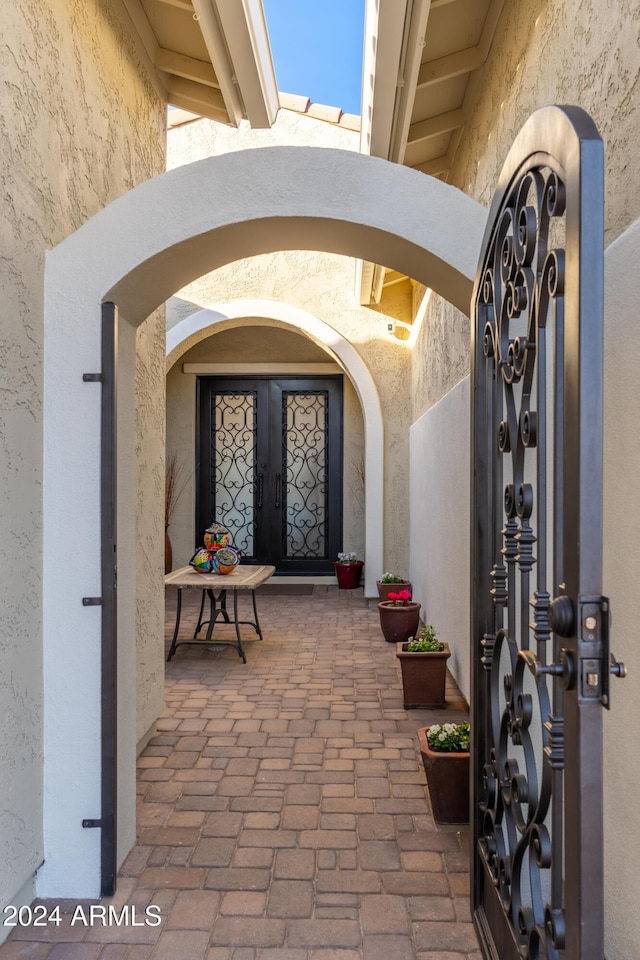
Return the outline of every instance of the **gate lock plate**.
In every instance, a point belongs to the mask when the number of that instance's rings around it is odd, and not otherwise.
[[[610,653],[610,638],[609,634],[610,618],[609,600],[605,597],[583,597],[579,601],[580,625],[579,635],[580,647],[580,694],[584,699],[593,700],[599,699],[604,707],[610,708],[610,677],[612,673],[620,678],[626,676],[625,664],[617,663]],[[591,657],[589,648],[593,645],[593,653]]]

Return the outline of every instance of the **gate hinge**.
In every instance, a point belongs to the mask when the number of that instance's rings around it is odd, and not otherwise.
[[[83,373],[83,382],[102,382],[102,373]]]
[[[98,606],[102,605],[103,601],[102,597],[82,597],[82,606]]]
[[[82,819],[82,828],[101,828],[103,825],[103,819]]]

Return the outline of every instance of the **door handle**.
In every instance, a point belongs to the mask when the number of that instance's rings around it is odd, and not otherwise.
[[[263,482],[264,478],[262,472],[258,476],[258,489],[257,508],[262,508],[263,504]]]
[[[276,484],[275,505],[274,503],[275,508],[280,508],[281,484],[281,474],[277,473],[276,476]]]

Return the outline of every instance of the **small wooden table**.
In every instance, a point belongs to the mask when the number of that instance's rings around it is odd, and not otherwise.
[[[260,640],[262,640],[262,633],[258,618],[255,595],[255,589],[267,581],[275,571],[275,566],[259,566],[239,565],[232,573],[225,575],[197,573],[192,567],[186,566],[170,573],[165,576],[165,586],[178,589],[176,621],[173,638],[167,661],[171,660],[178,646],[189,644],[213,646],[228,645],[236,649],[242,660],[246,662],[240,631],[240,623],[253,626]],[[182,589],[193,589],[202,591],[202,597],[197,625],[192,639],[178,641],[182,602]],[[240,590],[251,591],[255,621],[238,621],[238,594]],[[212,640],[213,627],[220,616],[227,623],[234,622],[237,640]],[[231,620],[227,608],[227,594],[230,590],[233,594],[233,620]],[[202,621],[206,593],[210,602],[210,615],[208,621]],[[204,625],[208,626],[206,636],[199,639],[198,634]]]

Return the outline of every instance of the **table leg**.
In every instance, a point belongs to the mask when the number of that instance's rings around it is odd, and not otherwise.
[[[167,662],[171,661],[176,649],[177,641],[181,616],[182,596],[182,589],[178,588],[176,621],[171,647],[167,658]]]
[[[234,620],[237,639],[237,649],[244,663],[246,663],[246,657],[243,649],[238,618],[238,590],[233,590],[234,600]]]
[[[256,601],[255,590],[251,590],[252,598],[253,608],[255,619],[255,625],[256,631],[260,639],[263,640],[263,637],[258,617]]]
[[[196,639],[199,632],[203,624],[202,618],[204,609],[205,599],[205,592],[204,589],[201,593],[201,600],[200,609],[198,617],[197,625],[194,632],[193,638]]]

